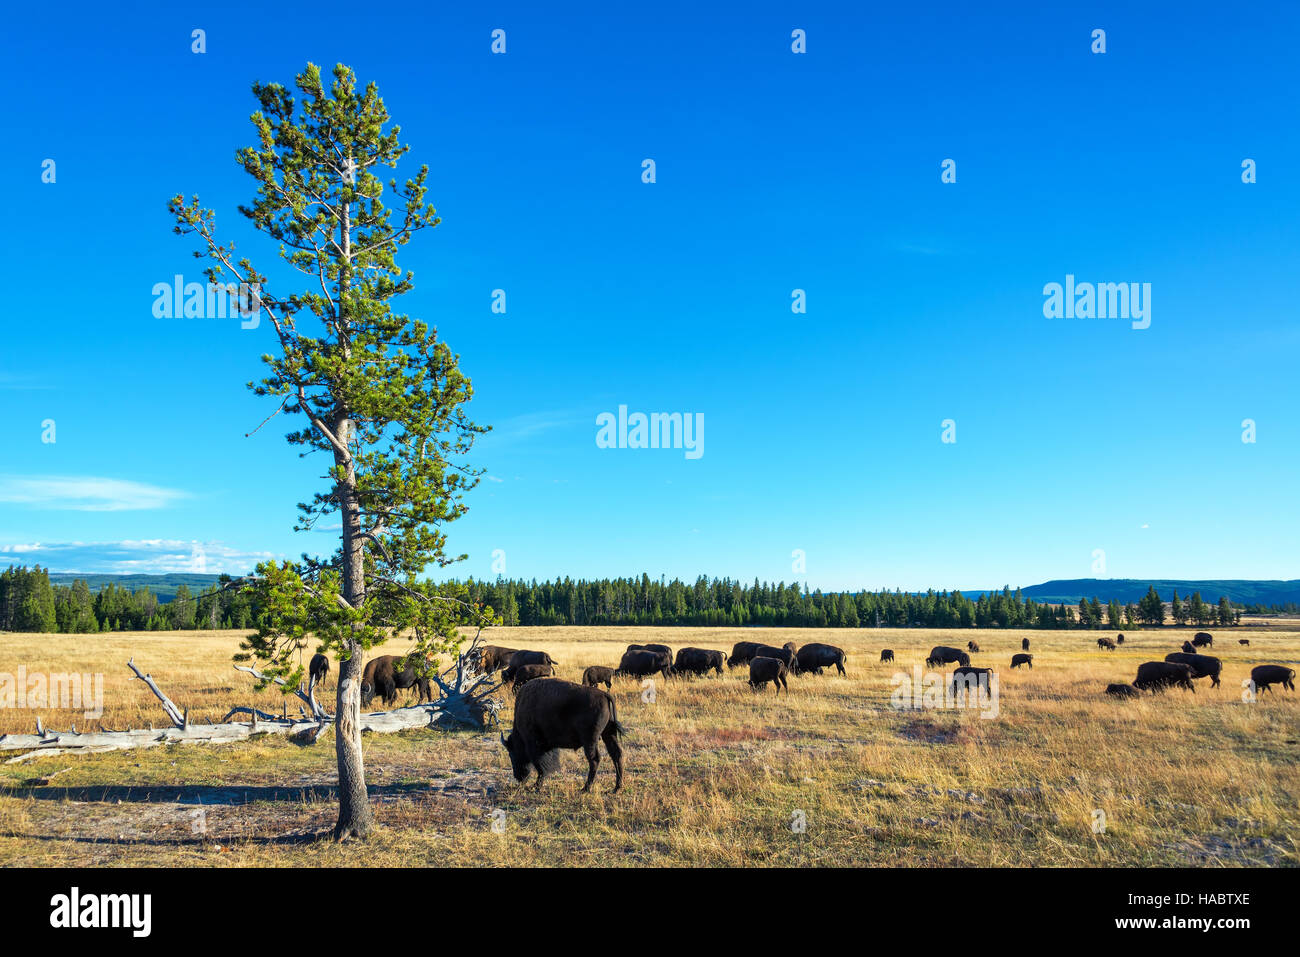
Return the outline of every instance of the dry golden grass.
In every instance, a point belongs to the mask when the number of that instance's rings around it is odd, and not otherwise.
[[[1300,863],[1296,837],[1300,695],[1275,689],[1256,703],[1243,703],[1241,683],[1256,663],[1300,660],[1300,632],[1272,626],[1215,631],[1224,686],[1120,702],[1100,694],[1106,683],[1131,679],[1139,662],[1164,658],[1191,632],[1133,632],[1115,653],[1096,649],[1097,633],[905,630],[797,630],[576,628],[497,629],[493,642],[551,651],[562,676],[576,681],[587,664],[615,664],[627,643],[648,641],[728,649],[737,640],[829,642],[847,649],[849,675],[793,677],[789,696],[751,693],[740,674],[660,684],[652,704],[631,679],[614,683],[620,719],[629,729],[625,790],[612,796],[613,770],[604,759],[592,795],[579,795],[586,764],[573,752],[539,795],[516,785],[495,734],[426,731],[366,736],[368,780],[379,826],[367,843],[340,846],[309,839],[333,822],[334,753],[328,737],[308,749],[270,738],[232,746],[196,745],[103,755],[50,757],[0,768],[0,864],[365,866],[515,864],[762,865],[1219,865]],[[279,711],[278,692],[251,693],[251,679],[230,667],[237,635],[200,633],[107,636],[0,635],[1,670],[103,672],[106,727],[164,723],[156,701],[124,666],[129,656],[197,720],[218,720],[235,704]],[[999,717],[984,720],[974,711],[898,711],[890,706],[891,676],[920,664],[933,644],[964,645],[972,637],[983,647],[972,663],[999,667]],[[32,731],[35,713],[0,710],[0,732]],[[1033,642],[1034,670],[1007,668],[1024,635]],[[79,713],[46,711],[47,727],[85,726]],[[882,646],[896,650],[894,665],[877,663]],[[1092,831],[1097,809],[1106,813],[1105,833]],[[504,835],[492,830],[494,810],[505,823]]]

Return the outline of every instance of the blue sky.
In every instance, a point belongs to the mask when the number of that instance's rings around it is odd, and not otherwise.
[[[498,548],[512,577],[700,574],[804,581],[826,588],[1001,586],[1064,577],[1300,577],[1297,260],[1300,249],[1300,78],[1291,65],[1300,14],[1284,3],[1239,10],[1180,4],[937,5],[874,12],[856,4],[653,5],[430,5],[340,5],[304,23],[276,5],[66,5],[56,18],[38,7],[16,8],[2,43],[14,138],[5,156],[11,228],[0,239],[9,282],[0,374],[0,559],[77,571],[245,571],[257,558],[332,550],[331,533],[292,534],[296,504],[318,486],[318,463],[296,459],[279,420],[245,438],[274,407],[246,391],[273,334],[224,319],[154,319],[152,285],[196,273],[192,241],[171,235],[165,200],[180,191],[217,209],[219,230],[273,274],[274,245],[247,230],[234,208],[254,191],[232,156],[251,141],[252,81],[290,82],[304,64],[346,62],[378,87],[412,149],[405,171],[426,162],[442,225],[402,251],[418,282],[403,310],[436,324],[475,383],[474,418],[495,427],[472,458],[489,471],[449,543],[470,556],[454,574],[488,577]],[[1151,323],[1043,317],[1045,283],[1081,281],[1151,283]],[[703,414],[705,452],[598,448],[595,417],[618,410]],[[506,29],[507,54],[489,52],[494,28]],[[790,312],[793,289],[807,290],[807,314]],[[492,289],[506,290],[507,314],[490,312]],[[793,29],[807,31],[807,54],[790,52]],[[206,30],[207,53],[191,53],[192,29]],[[942,160],[956,160],[957,183],[940,182]],[[1257,183],[1241,183],[1243,159],[1257,161]],[[656,160],[656,183],[641,182],[643,159]],[[1090,52],[1095,28],[1106,30],[1106,53]],[[941,442],[943,420],[956,421],[956,443]],[[1242,442],[1242,420],[1255,420],[1257,442]],[[44,159],[56,160],[56,182],[42,183]]]

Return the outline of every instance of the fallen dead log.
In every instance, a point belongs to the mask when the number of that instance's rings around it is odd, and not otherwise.
[[[18,763],[49,754],[85,754],[189,743],[232,743],[270,734],[284,734],[297,743],[314,743],[333,720],[315,701],[314,695],[299,688],[295,693],[312,707],[314,714],[295,718],[273,715],[251,707],[234,707],[221,723],[190,724],[188,710],[183,712],[163,694],[151,677],[135,667],[132,659],[127,665],[157,695],[173,724],[172,728],[85,732],[56,732],[46,729],[38,716],[36,734],[0,734],[0,751],[26,751],[5,763]],[[445,696],[438,701],[399,709],[361,714],[360,727],[361,732],[388,733],[428,727],[489,727],[495,724],[499,703],[489,695],[500,686],[466,666],[466,656],[461,656],[455,665],[442,675],[430,675]],[[234,666],[262,680],[268,680],[252,668]],[[247,714],[252,720],[245,722],[230,722],[235,714]]]

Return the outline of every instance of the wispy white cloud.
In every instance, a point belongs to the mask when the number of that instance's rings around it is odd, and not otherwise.
[[[185,492],[126,480],[81,476],[28,476],[0,475],[0,503],[26,505],[34,509],[96,512],[161,509],[189,496]]]
[[[118,542],[85,543],[81,542],[0,544],[0,564],[40,565],[53,571],[108,574],[158,574],[180,572],[219,574],[245,574],[259,562],[279,557],[271,552],[242,550],[223,543],[175,540],[126,540]]]
[[[492,432],[485,436],[483,441],[495,445],[524,440],[553,430],[567,428],[590,422],[592,418],[590,414],[577,410],[567,411],[545,411],[522,414],[494,424]]]

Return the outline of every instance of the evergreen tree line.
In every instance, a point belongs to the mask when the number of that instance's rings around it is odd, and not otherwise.
[[[163,603],[148,587],[132,591],[111,582],[92,595],[85,581],[78,579],[70,585],[52,585],[47,570],[37,566],[30,569],[11,566],[0,574],[0,631],[82,633],[122,631],[152,631],[203,629],[249,629],[255,626],[256,612],[247,593],[215,584],[196,595],[185,585],[180,585],[172,602]]]
[[[693,582],[654,580],[645,575],[638,578],[539,581],[504,580],[457,583],[471,599],[493,608],[507,625],[682,625],[799,627],[1066,628],[1116,628],[1164,624],[1166,608],[1153,586],[1139,603],[1102,602],[1096,597],[1080,600],[1078,607],[1038,602],[1009,587],[970,598],[959,591],[907,593],[901,591],[809,592],[796,583],[771,584],[755,580],[751,586],[728,578],[699,577]],[[1241,611],[1222,596],[1216,606],[1205,603],[1198,592],[1186,601],[1174,597],[1177,624],[1228,625],[1239,623]]]
[[[810,592],[796,583],[741,582],[728,578],[699,577],[693,582],[654,580],[643,574],[640,578],[538,581],[511,580],[448,582],[436,590],[495,609],[506,626],[590,625],[828,627],[1029,628],[1116,628],[1162,625],[1170,617],[1175,624],[1207,627],[1239,624],[1242,613],[1263,614],[1300,610],[1285,606],[1234,606],[1225,595],[1211,605],[1197,592],[1184,600],[1175,592],[1168,608],[1153,587],[1138,603],[1084,599],[1076,606],[1038,602],[1009,587],[970,598],[959,591],[908,593],[900,591]],[[86,633],[118,631],[255,629],[258,611],[250,594],[223,581],[195,594],[182,584],[171,602],[163,602],[147,588],[132,591],[111,582],[93,594],[82,579],[65,586],[51,584],[47,569],[11,567],[0,573],[0,631]]]

